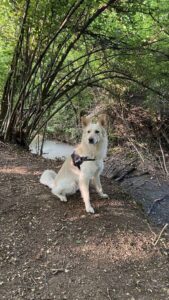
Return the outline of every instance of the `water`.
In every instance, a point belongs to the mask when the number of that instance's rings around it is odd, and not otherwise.
[[[71,155],[74,149],[74,147],[70,145],[65,143],[61,143],[56,141],[50,140],[45,140],[43,146],[43,152],[42,156],[45,158],[50,159],[54,159],[58,158],[60,159],[64,159],[70,155]],[[41,141],[39,141],[36,139],[37,140],[33,140],[29,147],[31,153],[36,154],[40,154],[41,145]]]

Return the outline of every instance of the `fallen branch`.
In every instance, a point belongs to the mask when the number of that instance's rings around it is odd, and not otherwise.
[[[136,170],[136,167],[132,166],[132,167],[125,171],[122,175],[115,179],[115,181],[119,181],[118,182],[123,180],[126,176]]]
[[[147,175],[151,174],[150,173],[149,171],[144,171],[146,172],[142,172],[134,175],[131,175],[129,178],[141,177]]]

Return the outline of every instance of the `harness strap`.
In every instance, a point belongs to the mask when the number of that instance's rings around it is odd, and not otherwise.
[[[75,150],[71,155],[74,166],[78,167],[79,170],[81,165],[84,161],[95,161],[95,159],[89,158],[86,156],[81,156],[75,153]]]

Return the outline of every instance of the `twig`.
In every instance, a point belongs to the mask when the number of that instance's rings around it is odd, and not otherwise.
[[[66,271],[62,268],[58,269],[53,269],[51,270],[53,275],[56,275],[60,273],[64,272]]]
[[[166,223],[162,229],[156,240],[153,242],[153,245],[156,246],[160,239],[163,233],[166,229],[168,227],[168,223]]]
[[[163,161],[164,169],[167,175],[168,177],[169,175],[169,173],[167,169],[165,156],[164,153],[163,148],[162,150],[161,140],[159,140],[160,152],[161,150]]]
[[[112,299],[110,295],[110,291],[108,287],[107,289],[107,295],[109,300],[113,300]]]
[[[145,161],[143,156],[140,151],[139,151],[137,147],[132,140],[133,139],[131,139],[128,137],[129,142],[131,143],[133,147],[136,151],[143,162],[144,164]]]

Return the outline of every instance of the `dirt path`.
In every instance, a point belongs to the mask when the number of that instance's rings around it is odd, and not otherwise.
[[[156,232],[157,237],[161,229],[150,227],[139,207],[120,190],[107,179],[102,178],[104,189],[110,196],[110,200],[102,200],[92,191],[91,199],[96,210],[96,215],[85,214],[83,203],[79,194],[71,197],[67,204],[62,203],[53,196],[48,189],[39,184],[39,175],[46,168],[57,168],[60,163],[46,160],[18,150],[1,145],[0,150],[0,261],[0,299],[11,300],[29,299],[40,300],[66,299],[71,300],[83,300],[144,299],[150,299],[154,300],[169,299],[169,244],[166,231],[155,247],[153,245]]]

